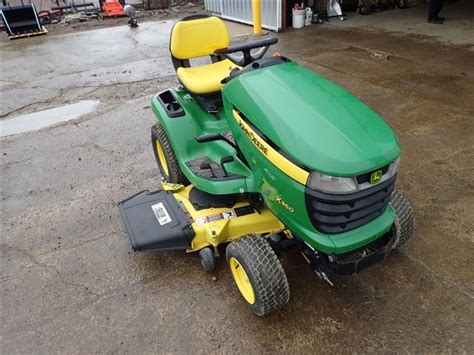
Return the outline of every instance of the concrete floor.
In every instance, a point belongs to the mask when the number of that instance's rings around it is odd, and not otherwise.
[[[223,261],[213,275],[203,273],[197,256],[180,253],[133,253],[119,229],[116,203],[140,190],[159,188],[159,177],[149,141],[149,129],[154,120],[149,104],[152,94],[177,83],[168,53],[168,34],[172,23],[144,23],[136,32],[120,27],[2,43],[2,119],[85,100],[101,100],[96,111],[70,123],[2,139],[2,242],[1,247],[2,353],[33,353],[268,352],[305,353],[324,352],[470,352],[474,350],[473,215],[474,190],[473,175],[474,53],[466,48],[423,41],[414,37],[323,26],[282,33],[277,48],[286,55],[323,74],[361,98],[383,116],[398,134],[404,150],[398,186],[412,202],[418,223],[415,234],[404,250],[393,252],[388,260],[354,277],[334,278],[335,287],[315,279],[303,259],[292,252],[282,258],[290,283],[292,298],[285,310],[266,318],[257,318],[245,307]],[[249,28],[231,24],[233,35],[246,33]]]
[[[408,35],[416,37],[420,39],[430,40],[473,48],[474,28],[474,2],[470,0],[458,0],[456,1],[445,1],[439,16],[447,18],[443,25],[435,25],[427,23],[428,9],[428,4],[411,6],[406,9],[402,9],[372,13],[368,16],[364,16],[351,12],[347,13],[347,21],[334,21],[330,24],[341,27],[362,29],[368,31],[382,31],[394,34]]]

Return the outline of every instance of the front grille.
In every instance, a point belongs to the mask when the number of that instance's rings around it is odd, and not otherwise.
[[[396,175],[389,179],[367,189],[357,192],[349,194],[331,194],[315,191],[307,187],[306,190],[306,205],[309,217],[314,227],[321,232],[332,234],[345,232],[354,229],[371,221],[381,215],[385,210],[388,204],[395,185]]]

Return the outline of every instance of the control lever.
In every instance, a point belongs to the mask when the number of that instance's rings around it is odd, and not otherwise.
[[[198,143],[204,143],[219,140],[221,139],[221,134],[205,134],[198,136],[195,138]]]
[[[234,142],[233,142],[224,135],[219,133],[216,133],[212,134],[204,134],[196,137],[196,141],[199,143],[204,143],[213,141],[222,140],[231,145],[234,149],[238,150],[238,149]]]
[[[202,161],[200,165],[200,169],[203,170],[210,170],[212,174],[212,177],[215,178],[216,176],[209,161]]]
[[[222,158],[221,159],[220,164],[223,170],[225,175],[223,176],[227,177],[228,175],[228,173],[224,165],[224,164],[235,161],[233,156],[226,156]]]
[[[214,133],[210,134],[205,134],[195,137],[196,141],[199,143],[204,143],[221,140],[224,141],[234,149],[235,149],[237,153],[237,157],[243,162],[248,165],[248,164],[239,147],[232,141],[229,138],[222,134],[217,133]]]

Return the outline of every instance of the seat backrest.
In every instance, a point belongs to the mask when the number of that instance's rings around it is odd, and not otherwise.
[[[222,20],[216,17],[191,16],[182,20],[175,24],[171,32],[170,49],[172,56],[180,60],[184,60],[213,54],[215,50],[219,49],[228,48],[230,41],[230,36],[225,24]]]

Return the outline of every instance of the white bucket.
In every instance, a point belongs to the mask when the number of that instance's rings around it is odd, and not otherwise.
[[[304,9],[300,10],[294,9],[292,11],[292,27],[296,29],[299,29],[304,27],[306,14],[306,10]]]

